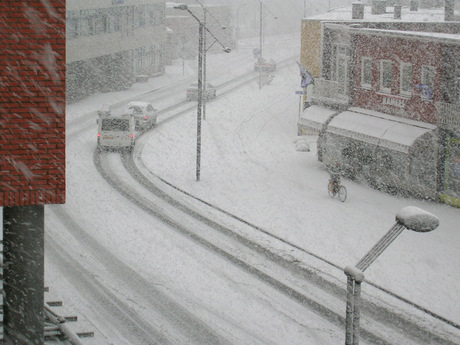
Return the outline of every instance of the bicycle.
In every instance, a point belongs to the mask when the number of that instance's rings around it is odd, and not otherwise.
[[[331,180],[329,180],[328,187],[328,193],[331,198],[336,197],[334,196],[338,195],[339,200],[343,202],[346,200],[347,196],[347,191],[345,187],[339,183],[335,183]]]

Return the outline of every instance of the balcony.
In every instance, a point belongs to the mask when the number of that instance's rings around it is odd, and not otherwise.
[[[460,132],[460,104],[454,104],[448,103],[438,102],[436,103],[437,113],[437,125],[439,128],[455,130]]]
[[[348,108],[351,100],[348,93],[347,86],[343,83],[335,81],[326,80],[321,78],[316,78],[314,82],[313,102],[319,105],[331,107],[340,109],[344,109]]]

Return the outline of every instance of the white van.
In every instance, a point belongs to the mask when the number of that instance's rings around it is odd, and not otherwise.
[[[97,121],[98,125],[97,144],[98,150],[101,151],[104,149],[127,149],[131,152],[134,148],[136,132],[135,131],[135,119],[132,114],[120,115],[113,115],[108,111],[98,111],[99,118]]]

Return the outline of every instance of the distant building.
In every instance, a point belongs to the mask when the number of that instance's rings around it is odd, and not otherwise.
[[[380,189],[403,192],[425,198],[440,200],[460,207],[460,22],[448,21],[430,22],[425,20],[410,22],[392,19],[369,22],[358,18],[357,20],[320,21],[321,52],[311,51],[303,55],[304,65],[316,74],[311,107],[307,108],[298,120],[299,134],[310,132],[319,133],[318,156],[325,164],[339,162],[348,176]],[[434,13],[445,16],[443,11],[430,9]]]
[[[155,76],[164,73],[165,65],[163,53],[165,49],[167,36],[165,25],[165,2],[160,0],[68,0],[66,9],[67,67],[67,101],[72,102],[94,93],[118,90],[128,87],[140,77]]]

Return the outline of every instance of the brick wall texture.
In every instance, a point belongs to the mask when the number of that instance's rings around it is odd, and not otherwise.
[[[52,204],[61,204],[65,202],[65,22],[65,0],[0,0],[0,206],[18,206]]]

